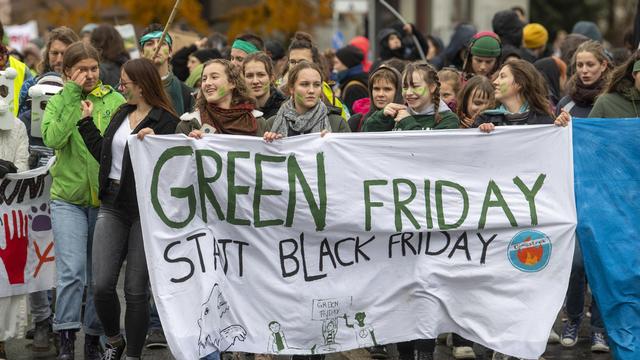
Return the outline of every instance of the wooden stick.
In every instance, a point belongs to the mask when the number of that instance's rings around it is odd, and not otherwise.
[[[165,26],[159,42],[157,43],[155,51],[153,56],[152,59],[156,57],[158,54],[160,49],[165,41],[165,37],[174,19],[177,12],[177,10],[181,0],[176,0],[174,6],[167,22]]]

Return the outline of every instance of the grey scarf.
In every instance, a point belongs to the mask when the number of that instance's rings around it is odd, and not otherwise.
[[[293,99],[289,99],[282,104],[276,115],[271,131],[280,134],[284,137],[287,137],[290,129],[299,134],[320,132],[323,130],[331,131],[331,128],[328,117],[328,111],[326,105],[321,101],[315,106],[303,114],[298,114],[293,103]]]

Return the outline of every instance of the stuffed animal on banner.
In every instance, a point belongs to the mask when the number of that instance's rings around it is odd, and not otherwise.
[[[31,99],[31,122],[30,133],[32,137],[42,138],[41,126],[45,108],[50,98],[61,91],[63,87],[62,79],[56,75],[45,75],[38,82],[29,89],[28,94]]]
[[[18,105],[14,103],[14,82],[17,76],[17,71],[10,67],[5,70],[0,72],[0,97],[6,104],[10,110],[10,113],[14,113],[14,107]],[[13,119],[10,120],[13,121]]]

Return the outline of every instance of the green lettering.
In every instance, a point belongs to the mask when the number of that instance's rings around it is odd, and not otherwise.
[[[166,162],[175,157],[182,156],[189,156],[193,154],[193,149],[188,146],[179,146],[165,150],[159,158],[154,168],[151,186],[151,199],[154,210],[162,221],[169,227],[178,229],[186,226],[192,220],[196,213],[196,198],[193,185],[183,188],[170,188],[171,196],[179,199],[188,198],[189,214],[185,220],[181,221],[176,221],[169,219],[163,209],[158,197],[158,184],[161,171]]]
[[[371,207],[383,207],[383,202],[375,202],[371,201],[371,195],[370,186],[378,186],[387,185],[389,181],[383,180],[366,180],[363,182],[364,188],[364,194],[365,216],[365,230],[370,232],[371,228]]]
[[[227,159],[228,164],[227,169],[228,192],[227,215],[227,222],[236,225],[250,225],[250,221],[247,219],[242,219],[236,218],[237,195],[245,195],[249,193],[249,186],[241,186],[235,185],[235,169],[236,159],[246,159],[250,158],[250,153],[242,151],[236,151],[232,152],[228,152]]]
[[[518,227],[517,223],[504,198],[497,184],[491,179],[488,184],[481,212],[480,221],[479,219],[478,229],[484,229],[486,222],[486,218],[489,207],[501,207],[503,211],[507,217],[512,227]],[[491,200],[492,194],[495,194],[497,200]]]
[[[541,173],[536,180],[534,184],[532,189],[529,189],[523,182],[520,178],[516,176],[513,180],[514,184],[518,186],[518,187],[525,197],[529,204],[531,222],[531,226],[534,226],[538,224],[536,207],[535,202],[535,197],[541,188],[547,175]]]
[[[430,187],[430,180],[424,180],[424,185],[425,207],[426,218],[427,228],[429,229],[433,229],[433,223],[431,211]]]
[[[415,184],[411,181],[407,179],[394,179],[393,182],[394,206],[395,208],[395,223],[396,231],[402,231],[402,224],[401,213],[404,213],[416,229],[420,229],[420,226],[410,211],[406,206],[408,204],[415,198],[416,192],[416,188]],[[408,198],[401,201],[399,198],[399,184],[403,184],[408,186],[411,192]]]
[[[468,214],[469,208],[469,202],[468,195],[464,187],[457,183],[444,180],[437,180],[435,186],[436,206],[439,230],[448,230],[458,228],[462,224],[463,224]],[[457,221],[452,224],[446,224],[443,206],[442,191],[444,186],[457,190],[462,195],[463,203],[463,208],[462,213]]]
[[[324,153],[320,153],[316,154],[317,170],[318,204],[316,201],[313,193],[294,155],[289,156],[287,160],[288,179],[289,187],[289,200],[285,225],[287,227],[291,227],[293,223],[296,201],[296,178],[300,184],[305,198],[308,204],[317,229],[315,230],[320,231],[324,229],[326,225],[326,214],[327,202],[326,181],[324,163]]]
[[[254,193],[253,209],[254,219],[254,226],[257,228],[261,227],[282,225],[285,222],[281,219],[260,220],[260,210],[261,196],[276,196],[282,194],[282,190],[264,189],[263,186],[263,175],[262,162],[280,163],[285,161],[287,157],[281,156],[271,156],[258,153],[255,156],[256,178],[256,183]]]
[[[204,149],[195,150],[197,170],[197,176],[199,188],[199,195],[201,207],[201,215],[204,222],[207,222],[206,199],[210,202],[215,210],[217,215],[220,220],[224,220],[225,218],[220,205],[216,198],[214,193],[208,184],[215,182],[220,177],[222,169],[222,160],[219,154],[212,150]],[[205,156],[214,160],[216,168],[216,171],[213,177],[205,177],[203,159]]]

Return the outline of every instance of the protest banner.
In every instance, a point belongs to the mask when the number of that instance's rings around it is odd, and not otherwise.
[[[133,163],[148,267],[154,296],[172,352],[178,359],[194,359],[218,350],[279,354],[319,354],[422,338],[435,338],[439,333],[453,332],[505,354],[534,359],[544,352],[551,327],[563,303],[570,273],[576,223],[570,129],[551,126],[500,127],[490,135],[474,130],[455,130],[349,134],[303,135],[268,144],[256,137],[213,135],[197,140],[179,136],[150,136],[141,141],[132,136],[128,141]]]
[[[576,178],[575,185],[578,222],[577,232],[583,254],[588,280],[605,325],[609,342],[615,359],[624,360],[640,359],[640,243],[637,239],[640,229],[638,219],[640,212],[640,149],[637,142],[640,137],[640,119],[592,119],[573,119],[575,168]]]
[[[36,20],[32,20],[24,24],[12,25],[5,25],[4,29],[9,39],[9,46],[19,51],[23,51],[21,49],[31,41],[39,37],[38,30],[38,24]]]
[[[51,177],[48,173],[48,169],[55,159],[51,159],[47,166],[16,174],[9,174],[0,180],[0,252],[0,258],[3,266],[0,266],[0,297],[29,293],[53,288],[55,281],[55,257],[49,205],[49,198],[51,182]]]

